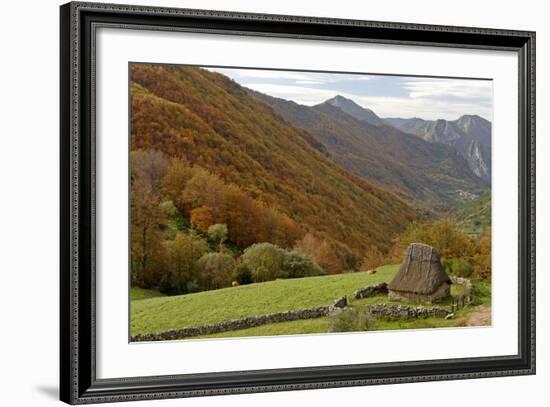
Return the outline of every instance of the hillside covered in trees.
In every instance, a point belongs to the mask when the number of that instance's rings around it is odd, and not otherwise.
[[[414,209],[392,193],[350,174],[328,158],[322,146],[307,133],[285,122],[269,108],[225,76],[198,68],[133,64],[131,68],[131,147],[133,151],[157,150],[169,160],[178,159],[196,173],[190,179],[200,195],[192,203],[182,202],[181,195],[185,182],[173,181],[170,187],[165,187],[161,200],[170,200],[181,214],[203,228],[215,223],[229,223],[221,211],[242,216],[242,223],[237,227],[229,224],[229,239],[242,247],[265,240],[265,235],[253,229],[266,218],[264,211],[270,211],[286,221],[286,242],[277,241],[287,247],[308,233],[329,245],[346,267],[352,267],[369,247],[374,246],[384,253],[390,249],[393,240],[416,215]],[[227,191],[219,193],[222,183]],[[260,209],[256,212],[249,210],[252,206]]]

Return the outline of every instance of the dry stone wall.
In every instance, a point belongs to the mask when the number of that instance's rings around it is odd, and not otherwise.
[[[365,306],[367,311],[374,317],[378,318],[382,318],[390,320],[403,320],[433,317],[445,318],[449,313],[449,311],[443,308],[433,307],[425,307],[421,306],[415,307],[407,306],[396,304],[373,304]]]
[[[158,333],[138,334],[131,337],[131,341],[162,341],[175,340],[189,337],[206,335],[248,328],[266,324],[289,321],[316,318],[328,315],[330,307],[324,306],[300,310],[283,312],[257,316],[253,316],[235,320],[225,321],[218,323],[194,327],[190,327],[170,330]]]
[[[359,289],[353,293],[353,299],[361,299],[381,295],[387,295],[388,291],[387,284],[384,282],[377,285],[369,286]]]
[[[148,341],[165,341],[212,334],[254,327],[267,324],[290,321],[316,318],[326,316],[334,312],[347,306],[347,299],[345,296],[336,300],[332,305],[316,307],[301,310],[297,310],[249,317],[201,326],[174,329],[157,333],[138,334],[131,337],[131,342]]]

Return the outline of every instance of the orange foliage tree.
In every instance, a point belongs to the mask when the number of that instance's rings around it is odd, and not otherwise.
[[[321,267],[329,273],[336,274],[345,271],[345,266],[341,259],[336,254],[329,244],[326,240],[321,240],[311,233],[307,233],[295,245],[294,250],[310,258]]]

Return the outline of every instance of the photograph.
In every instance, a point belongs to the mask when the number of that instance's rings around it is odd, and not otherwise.
[[[320,335],[412,329],[462,329],[492,326],[491,216],[493,85],[492,78],[414,76],[360,72],[331,72],[268,68],[128,62],[129,134],[129,285],[127,295],[130,304],[129,342],[143,342],[315,334]]]

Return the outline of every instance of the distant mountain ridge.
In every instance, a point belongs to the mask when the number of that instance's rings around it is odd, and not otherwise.
[[[341,109],[343,111],[358,120],[379,127],[384,125],[384,121],[379,117],[371,110],[360,106],[355,102],[340,95],[334,97],[324,102]]]
[[[442,143],[456,148],[466,160],[470,169],[479,177],[489,184],[491,183],[491,137],[492,129],[491,122],[477,115],[463,115],[458,120],[450,121],[441,119],[437,120],[425,120],[418,118],[405,119],[399,118],[385,118],[385,122],[404,132],[417,136],[427,141]]]
[[[349,171],[354,174],[383,185],[417,204],[431,208],[445,210],[465,201],[463,197],[471,194],[477,196],[487,189],[485,183],[471,171],[465,159],[452,147],[439,143],[432,143],[401,131],[387,124],[372,111],[363,108],[354,102],[339,95],[318,105],[310,107],[249,90],[251,94],[272,108],[288,122],[307,131],[311,136],[324,145],[332,158]]]

